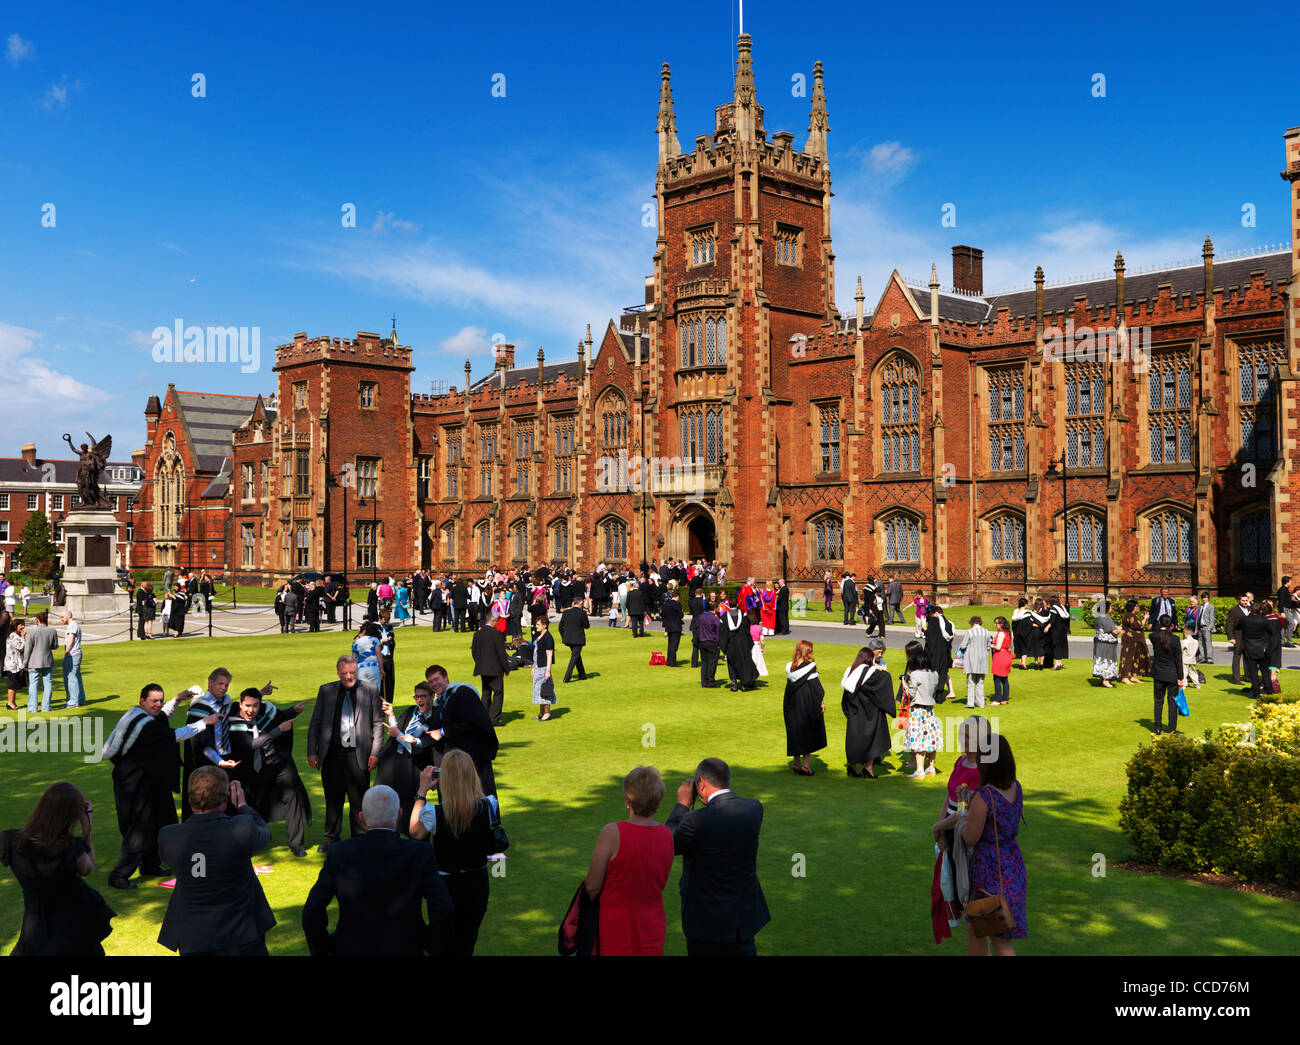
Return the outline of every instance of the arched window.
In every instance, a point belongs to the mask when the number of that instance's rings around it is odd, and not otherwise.
[[[510,532],[514,558],[518,560],[528,559],[528,533],[526,521],[521,520],[512,526]]]
[[[1007,513],[996,516],[989,521],[990,542],[989,556],[990,562],[1023,562],[1025,558],[1025,525],[1023,516]]]
[[[844,555],[843,534],[843,522],[841,516],[834,514],[825,514],[809,521],[813,531],[815,562],[837,562],[842,560]]]
[[[1102,563],[1105,553],[1105,527],[1104,518],[1096,512],[1084,510],[1070,515],[1066,522],[1066,541],[1069,564],[1081,564]]]
[[[296,536],[296,555],[295,564],[298,569],[306,569],[310,564],[309,560],[310,552],[310,527],[305,524],[301,524],[297,527]]]
[[[1190,518],[1181,512],[1166,510],[1150,517],[1148,521],[1149,529],[1148,549],[1150,562],[1154,564],[1187,564],[1191,562],[1192,550],[1192,527]]]
[[[441,554],[445,561],[455,561],[456,557],[455,524],[448,522],[441,528],[440,533]]]
[[[896,514],[883,520],[885,548],[885,561],[891,563],[920,563],[920,523],[910,515]]]
[[[566,519],[560,519],[554,523],[551,529],[553,558],[557,559],[568,560],[568,525]]]
[[[599,524],[599,530],[602,536],[603,558],[607,561],[620,561],[625,559],[627,554],[627,527],[624,521],[616,517],[608,517]]]
[[[1240,518],[1238,524],[1239,551],[1241,564],[1245,566],[1271,566],[1271,519],[1268,510],[1262,510],[1249,513]]]
[[[885,364],[881,371],[879,397],[881,405],[882,472],[912,472],[921,470],[919,369],[910,358],[898,355]]]
[[[491,551],[490,531],[491,532],[490,522],[485,520],[477,525],[474,530],[477,559],[484,561],[489,560]]]

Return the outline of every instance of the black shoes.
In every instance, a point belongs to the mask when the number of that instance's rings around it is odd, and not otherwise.
[[[330,844],[328,841],[324,841],[319,844],[316,850],[318,853],[322,854],[326,853],[328,848]]]
[[[306,857],[306,851],[304,847],[300,846],[291,846],[290,850],[293,856],[300,858]]]
[[[125,890],[135,889],[139,887],[135,881],[114,876],[108,877],[108,885],[113,888]]]

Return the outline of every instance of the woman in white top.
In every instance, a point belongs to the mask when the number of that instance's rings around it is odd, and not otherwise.
[[[24,615],[27,615],[29,611],[29,605],[32,593],[30,588],[25,582],[19,594],[22,605]]]
[[[937,773],[935,762],[937,752],[942,749],[942,729],[934,713],[936,691],[939,684],[939,675],[932,668],[929,657],[923,648],[913,654],[909,661],[908,670],[903,680],[905,690],[910,699],[910,716],[905,738],[905,747],[914,753],[915,770],[909,779],[918,780]]]

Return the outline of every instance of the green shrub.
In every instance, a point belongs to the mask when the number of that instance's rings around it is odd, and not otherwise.
[[[1128,790],[1120,805],[1120,826],[1141,859],[1194,871],[1212,871],[1245,879],[1276,881],[1292,886],[1300,885],[1300,759],[1271,746],[1238,742],[1245,731],[1240,725],[1226,724],[1216,740],[1200,741],[1179,734],[1165,737],[1134,755],[1128,766]],[[1267,728],[1275,744],[1293,744],[1299,718],[1295,719],[1287,712],[1267,715],[1256,724],[1257,731]]]
[[[1136,598],[1139,604],[1138,610],[1146,628],[1146,616],[1152,599],[1151,595],[1135,596],[1124,595],[1110,601],[1111,617],[1120,623],[1123,608],[1131,598]],[[1212,598],[1210,601],[1215,610],[1215,633],[1224,634],[1227,614],[1237,602],[1237,598]],[[1181,633],[1185,613],[1191,601],[1187,598],[1175,599],[1175,627]],[[1089,603],[1077,610],[1079,619],[1089,628],[1095,628],[1094,603]]]

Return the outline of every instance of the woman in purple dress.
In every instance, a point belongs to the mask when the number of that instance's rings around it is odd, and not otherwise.
[[[980,787],[971,799],[968,815],[962,830],[963,840],[972,848],[970,867],[970,899],[1001,893],[1015,921],[1015,928],[1009,932],[986,938],[976,937],[967,918],[968,955],[988,955],[990,943],[994,955],[1007,956],[1016,954],[1011,940],[1027,937],[1026,895],[1027,887],[1024,860],[1017,839],[1023,808],[1023,792],[1017,780],[1015,762],[1008,741],[995,734],[991,739],[991,749],[982,756],[980,767]]]

